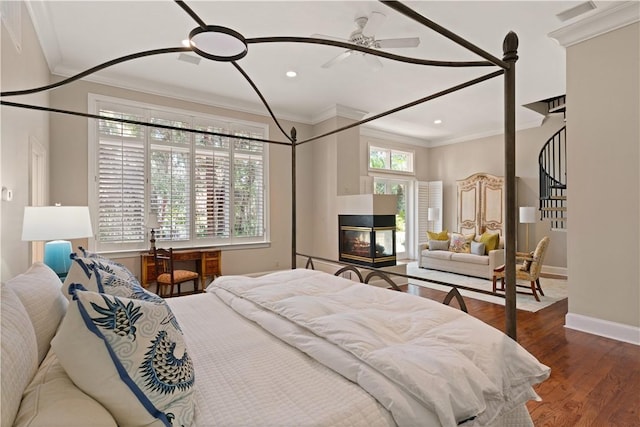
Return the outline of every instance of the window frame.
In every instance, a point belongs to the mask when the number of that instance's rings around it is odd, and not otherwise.
[[[389,173],[402,175],[415,176],[415,151],[411,150],[401,149],[394,148],[383,144],[369,143],[367,151],[367,167],[369,172],[378,173]],[[373,149],[388,153],[387,157],[389,161],[388,167],[382,168],[376,168],[371,166],[371,153]],[[405,154],[410,156],[409,166],[408,170],[398,170],[392,168],[392,159],[394,153],[398,153]]]
[[[261,237],[253,237],[235,236],[233,230],[233,220],[234,212],[233,165],[230,166],[229,173],[231,182],[229,198],[230,202],[230,236],[223,238],[218,237],[202,238],[196,237],[195,159],[197,150],[203,148],[196,145],[194,134],[190,132],[189,152],[190,156],[190,238],[186,240],[160,240],[156,237],[156,245],[170,244],[173,248],[226,247],[235,249],[265,247],[270,245],[270,226],[269,215],[270,209],[269,186],[269,143],[262,143],[262,222],[263,232]],[[88,113],[97,115],[100,108],[104,108],[104,104],[112,104],[122,108],[122,112],[145,110],[145,121],[149,122],[149,115],[151,111],[161,114],[163,118],[177,116],[190,118],[190,130],[205,123],[222,122],[232,124],[231,128],[243,129],[258,129],[262,134],[260,138],[269,140],[269,124],[256,122],[186,110],[103,95],[88,93]],[[98,174],[99,160],[98,156],[99,146],[98,119],[88,119],[88,204],[90,209],[94,234],[88,243],[90,249],[110,254],[145,251],[149,249],[150,229],[145,228],[143,240],[131,243],[99,242],[98,237],[98,197],[99,179]],[[145,132],[144,145],[145,164],[144,169],[145,182],[144,197],[144,222],[148,217],[150,210],[150,194],[151,188],[150,153],[151,145],[160,142],[150,138],[148,132]],[[229,147],[229,156],[233,163],[233,150]],[[144,126],[148,130],[153,126]]]

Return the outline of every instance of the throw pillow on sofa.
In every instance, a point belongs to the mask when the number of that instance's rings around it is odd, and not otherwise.
[[[471,254],[480,255],[486,255],[486,251],[485,244],[480,242],[472,241],[471,244]]]
[[[484,232],[479,239],[480,242],[485,244],[486,253],[499,248],[500,235],[497,233]]]
[[[429,246],[428,248],[430,251],[441,250],[447,251],[449,248],[450,241],[448,240],[429,240]]]
[[[430,241],[433,240],[444,241],[449,240],[448,231],[446,228],[445,230],[444,230],[440,232],[433,232],[427,231],[427,234]]]
[[[475,233],[465,235],[460,233],[452,233],[451,237],[449,250],[453,252],[462,253],[471,253],[471,243],[475,237]]]

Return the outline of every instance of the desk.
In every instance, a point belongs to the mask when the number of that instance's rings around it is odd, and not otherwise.
[[[174,250],[173,254],[175,261],[195,261],[196,266],[196,270],[200,276],[200,289],[203,291],[208,277],[214,278],[221,275],[221,251],[218,249],[187,249],[185,250]],[[150,283],[155,281],[156,275],[155,265],[153,253],[146,252],[141,254],[141,284],[146,287]]]

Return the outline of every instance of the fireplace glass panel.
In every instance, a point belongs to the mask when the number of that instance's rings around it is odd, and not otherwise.
[[[382,230],[376,229],[375,233],[376,245],[376,257],[389,256],[394,256],[393,244],[394,246],[393,236],[394,230]]]
[[[360,257],[370,257],[370,246],[371,248],[370,234],[371,234],[369,230],[364,231],[354,230],[343,230],[343,241],[344,243],[343,252]]]

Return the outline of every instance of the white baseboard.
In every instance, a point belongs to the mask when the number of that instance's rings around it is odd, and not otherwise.
[[[636,327],[628,325],[582,315],[573,313],[568,313],[565,318],[565,327],[576,330],[613,339],[619,341],[640,345],[640,327]]]
[[[543,265],[541,272],[544,274],[549,274],[563,276],[567,277],[567,268],[565,267],[560,267]]]

